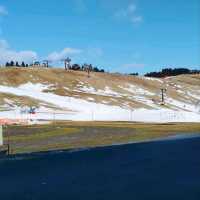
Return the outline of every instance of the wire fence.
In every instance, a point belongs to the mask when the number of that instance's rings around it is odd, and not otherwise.
[[[155,110],[151,111],[141,110],[143,111],[137,110],[120,110],[122,111],[98,110],[88,109],[88,112],[82,112],[78,113],[74,112],[41,112],[29,113],[25,113],[14,111],[10,113],[8,118],[0,118],[0,124],[23,124],[38,123],[42,123],[48,121],[61,121],[59,120],[66,121],[120,121],[143,122],[200,122],[200,113],[181,112],[177,111],[163,111]]]

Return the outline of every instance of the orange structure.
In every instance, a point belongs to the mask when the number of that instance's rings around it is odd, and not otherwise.
[[[22,125],[28,124],[28,120],[16,119],[12,119],[2,118],[4,119],[0,119],[0,125],[9,125],[20,124],[24,124]]]

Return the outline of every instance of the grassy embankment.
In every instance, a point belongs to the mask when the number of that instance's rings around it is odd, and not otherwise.
[[[103,146],[116,144],[121,143],[128,143],[133,142],[146,141],[159,138],[162,138],[173,135],[182,134],[200,133],[200,123],[182,123],[160,124],[153,124],[112,122],[67,122],[63,123],[59,122],[59,123],[44,125],[22,126],[10,126],[4,129],[4,139],[5,143],[10,143],[10,154],[23,153],[45,151],[63,149],[68,149],[90,147]]]

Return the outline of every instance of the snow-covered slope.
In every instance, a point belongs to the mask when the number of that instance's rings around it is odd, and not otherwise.
[[[6,118],[13,119],[25,119],[32,118],[36,119],[61,120],[105,120],[128,121],[161,122],[186,121],[191,122],[200,122],[200,75],[185,75],[163,79],[159,79],[140,77],[136,77],[118,74],[98,73],[94,73],[88,78],[86,73],[82,72],[66,71],[59,69],[40,69],[2,68],[0,71],[0,119]],[[165,101],[165,105],[161,105],[161,88],[166,88]],[[37,107],[36,114],[32,115],[28,113],[30,106]]]

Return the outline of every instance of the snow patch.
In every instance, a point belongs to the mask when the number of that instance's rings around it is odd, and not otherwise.
[[[60,108],[64,111],[60,112],[53,109],[42,107],[38,108],[37,112],[33,115],[25,113],[23,114],[20,107],[15,106],[11,108],[12,110],[0,112],[0,118],[19,119],[30,119],[36,120],[40,119],[45,120],[83,120],[89,121],[93,120],[108,121],[125,121],[148,122],[200,122],[200,114],[195,110],[195,106],[191,104],[186,104],[183,102],[170,98],[166,98],[166,103],[177,107],[180,109],[177,111],[173,111],[169,109],[162,109],[152,101],[152,100],[148,98],[155,94],[144,89],[134,85],[130,84],[126,87],[123,87],[123,89],[128,91],[132,94],[126,94],[127,98],[136,100],[154,108],[155,109],[150,110],[144,109],[132,109],[127,107],[128,104],[124,104],[127,108],[122,108],[118,106],[104,105],[108,102],[99,103],[91,102],[82,99],[66,96],[60,96],[49,92],[47,93],[42,91],[50,88],[52,85],[44,84],[34,84],[29,82],[18,87],[0,86],[0,92],[11,94],[19,96],[26,96],[32,98],[54,105]],[[92,87],[86,87],[82,86],[82,91],[93,93],[100,95],[112,96],[113,100],[117,101],[117,97],[125,95],[114,91],[110,87],[105,87],[105,90],[97,90]],[[11,104],[14,103],[7,99],[7,104]],[[93,100],[92,98],[87,100]]]

